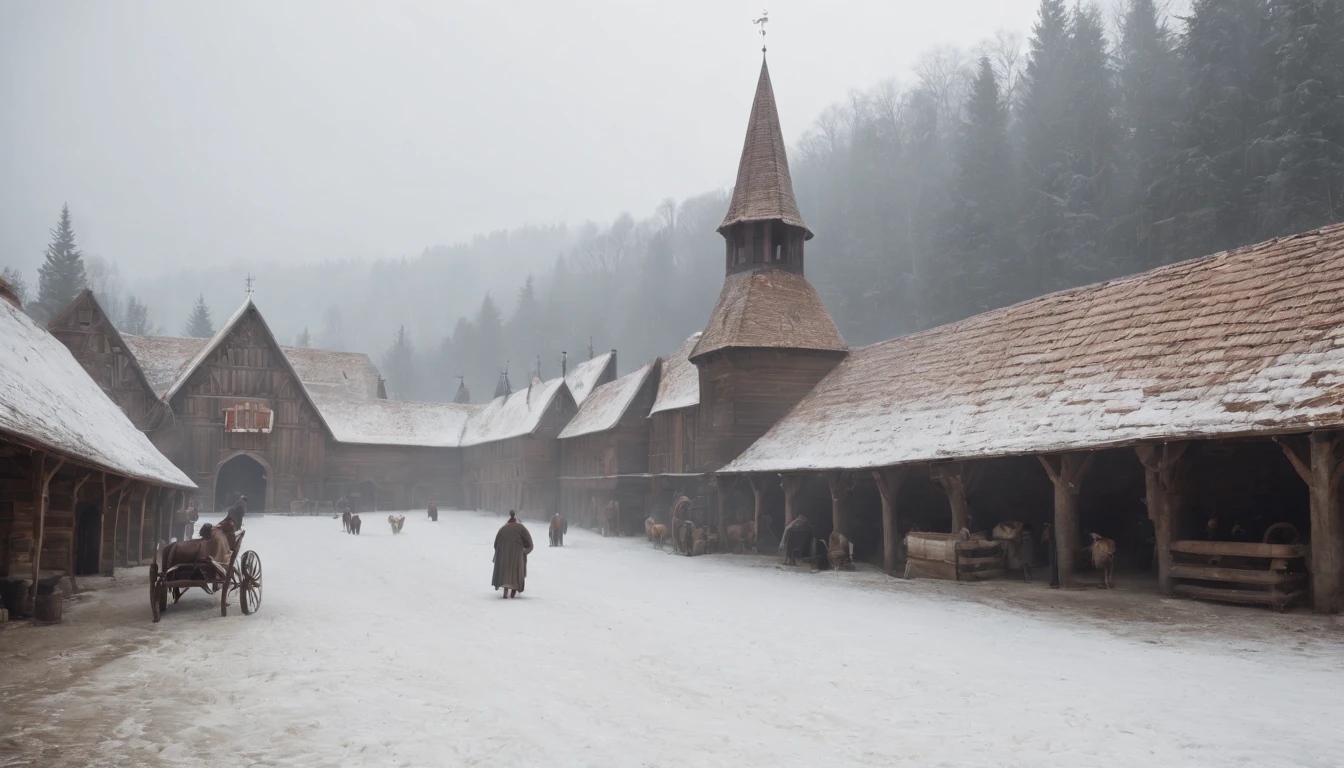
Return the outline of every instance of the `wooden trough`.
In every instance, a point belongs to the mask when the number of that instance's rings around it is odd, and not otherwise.
[[[960,534],[944,533],[914,532],[907,535],[905,542],[907,554],[905,572],[906,579],[918,576],[951,580],[977,580],[1003,576],[1003,550],[1000,542],[973,537],[968,540]]]
[[[1173,561],[1171,572],[1174,594],[1192,598],[1225,602],[1263,604],[1279,611],[1306,595],[1307,563],[1307,545],[1187,540],[1179,540],[1171,545]]]

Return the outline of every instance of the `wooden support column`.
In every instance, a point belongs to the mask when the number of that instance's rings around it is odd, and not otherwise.
[[[1178,537],[1181,501],[1179,485],[1190,464],[1179,461],[1189,445],[1183,441],[1159,445],[1136,446],[1136,453],[1145,470],[1146,501],[1149,517],[1153,524],[1160,594],[1169,596],[1173,594],[1171,571],[1172,562],[1171,543]]]
[[[728,493],[731,486],[730,478],[720,475],[715,478],[717,493],[717,524],[719,545],[726,553],[726,507],[728,503]]]
[[[1094,458],[1094,454],[1073,452],[1050,457],[1037,456],[1055,487],[1053,536],[1056,549],[1060,586],[1067,588],[1074,586],[1074,572],[1079,544],[1079,528],[1077,503],[1083,477]]]
[[[103,504],[100,516],[101,529],[99,539],[100,548],[99,559],[99,567],[102,572],[103,556],[107,555],[109,567],[102,575],[109,576],[113,575],[116,559],[116,523],[121,502],[121,497],[128,479],[113,480],[110,485],[106,473],[103,473]],[[107,507],[115,492],[116,496],[110,532],[108,527],[109,523],[107,519]],[[102,552],[105,542],[109,545],[110,551],[106,553]]]
[[[883,568],[889,576],[896,573],[899,547],[899,541],[896,508],[896,497],[905,478],[908,474],[909,467],[899,466],[873,471],[872,475],[880,493],[882,508],[883,551]]]
[[[781,482],[784,493],[784,511],[785,519],[784,524],[786,529],[794,521],[796,514],[795,503],[797,495],[801,487],[802,479],[796,476],[786,475],[781,475]]]
[[[64,463],[64,458],[59,458],[48,470],[47,465],[47,454],[37,452],[37,465],[33,477],[37,484],[35,498],[38,514],[34,542],[35,547],[32,556],[32,582],[30,586],[30,604],[33,608],[34,621],[36,621],[36,600],[45,531],[45,517],[49,504],[49,488],[51,480]]]
[[[136,538],[137,545],[136,558],[137,565],[143,564],[144,558],[144,528],[147,502],[150,494],[151,488],[146,485],[142,499],[138,530],[138,534]],[[156,496],[157,501],[157,488],[155,488]]]
[[[951,511],[951,533],[957,533],[971,525],[967,496],[968,488],[966,466],[964,462],[952,462],[952,463],[931,465],[930,470],[932,479],[939,484],[947,496]]]
[[[1309,440],[1309,458],[1304,459],[1292,442],[1280,439],[1280,445],[1298,473],[1310,488],[1310,569],[1313,610],[1319,613],[1337,614],[1344,606],[1341,588],[1344,584],[1344,527],[1341,523],[1339,497],[1341,480],[1344,476],[1344,463],[1338,455],[1344,437],[1339,433],[1318,431],[1311,434]]]
[[[125,563],[128,567],[133,564],[138,566],[138,560],[132,561],[132,550],[131,546],[132,538],[132,508],[134,501],[135,489],[133,485],[128,502],[126,517],[125,548]],[[141,485],[142,501],[142,515],[143,513],[143,503],[148,491],[148,486],[142,483]]]
[[[829,471],[822,474],[825,478],[830,492],[832,504],[832,519],[833,529],[848,538],[849,534],[847,500],[843,473],[839,471]]]
[[[753,522],[754,532],[753,547],[758,546],[767,480],[765,476],[747,475],[748,481],[754,494],[754,513]]]
[[[79,494],[82,486],[94,475],[91,471],[76,477],[72,498],[72,512],[73,516],[72,535],[67,566],[67,577],[70,581],[71,591],[74,592],[77,588],[75,580],[75,564],[78,548]]]

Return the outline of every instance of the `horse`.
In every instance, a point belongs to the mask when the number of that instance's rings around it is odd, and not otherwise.
[[[342,511],[343,531],[347,533],[351,533],[351,513],[348,508]]]
[[[746,552],[749,544],[753,553],[755,552],[756,540],[756,527],[753,520],[745,523],[728,526],[726,530],[727,543],[727,550],[735,554],[742,554]]]
[[[208,579],[224,576],[233,553],[237,546],[236,527],[232,518],[227,517],[218,524],[204,523],[200,530],[200,537],[171,543],[160,549],[156,556],[159,573],[165,573],[175,566],[194,565]]]
[[[350,533],[356,535],[360,535],[361,521],[360,517],[357,513],[351,516],[350,523]]]
[[[1094,532],[1090,534],[1092,541],[1090,552],[1093,564],[1101,574],[1101,588],[1113,588],[1113,579],[1114,557],[1116,550],[1116,543],[1112,540]]]

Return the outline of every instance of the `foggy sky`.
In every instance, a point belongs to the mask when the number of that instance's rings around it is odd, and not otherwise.
[[[0,263],[34,272],[62,203],[69,202],[84,251],[117,262],[128,279],[150,270],[197,264],[413,255],[426,246],[527,223],[607,221],[624,210],[645,217],[664,196],[679,198],[732,184],[761,54],[752,19],[761,14],[761,0],[695,0],[691,2],[330,2],[46,2],[11,0],[0,5]],[[827,105],[893,76],[908,80],[914,59],[937,44],[972,47],[1001,28],[1028,35],[1039,0],[775,0],[769,3],[770,66],[787,141],[793,143]]]

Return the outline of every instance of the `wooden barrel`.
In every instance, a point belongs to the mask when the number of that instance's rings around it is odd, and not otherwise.
[[[62,613],[63,595],[58,592],[37,595],[35,602],[34,614],[37,621],[41,623],[58,623],[62,621]]]

